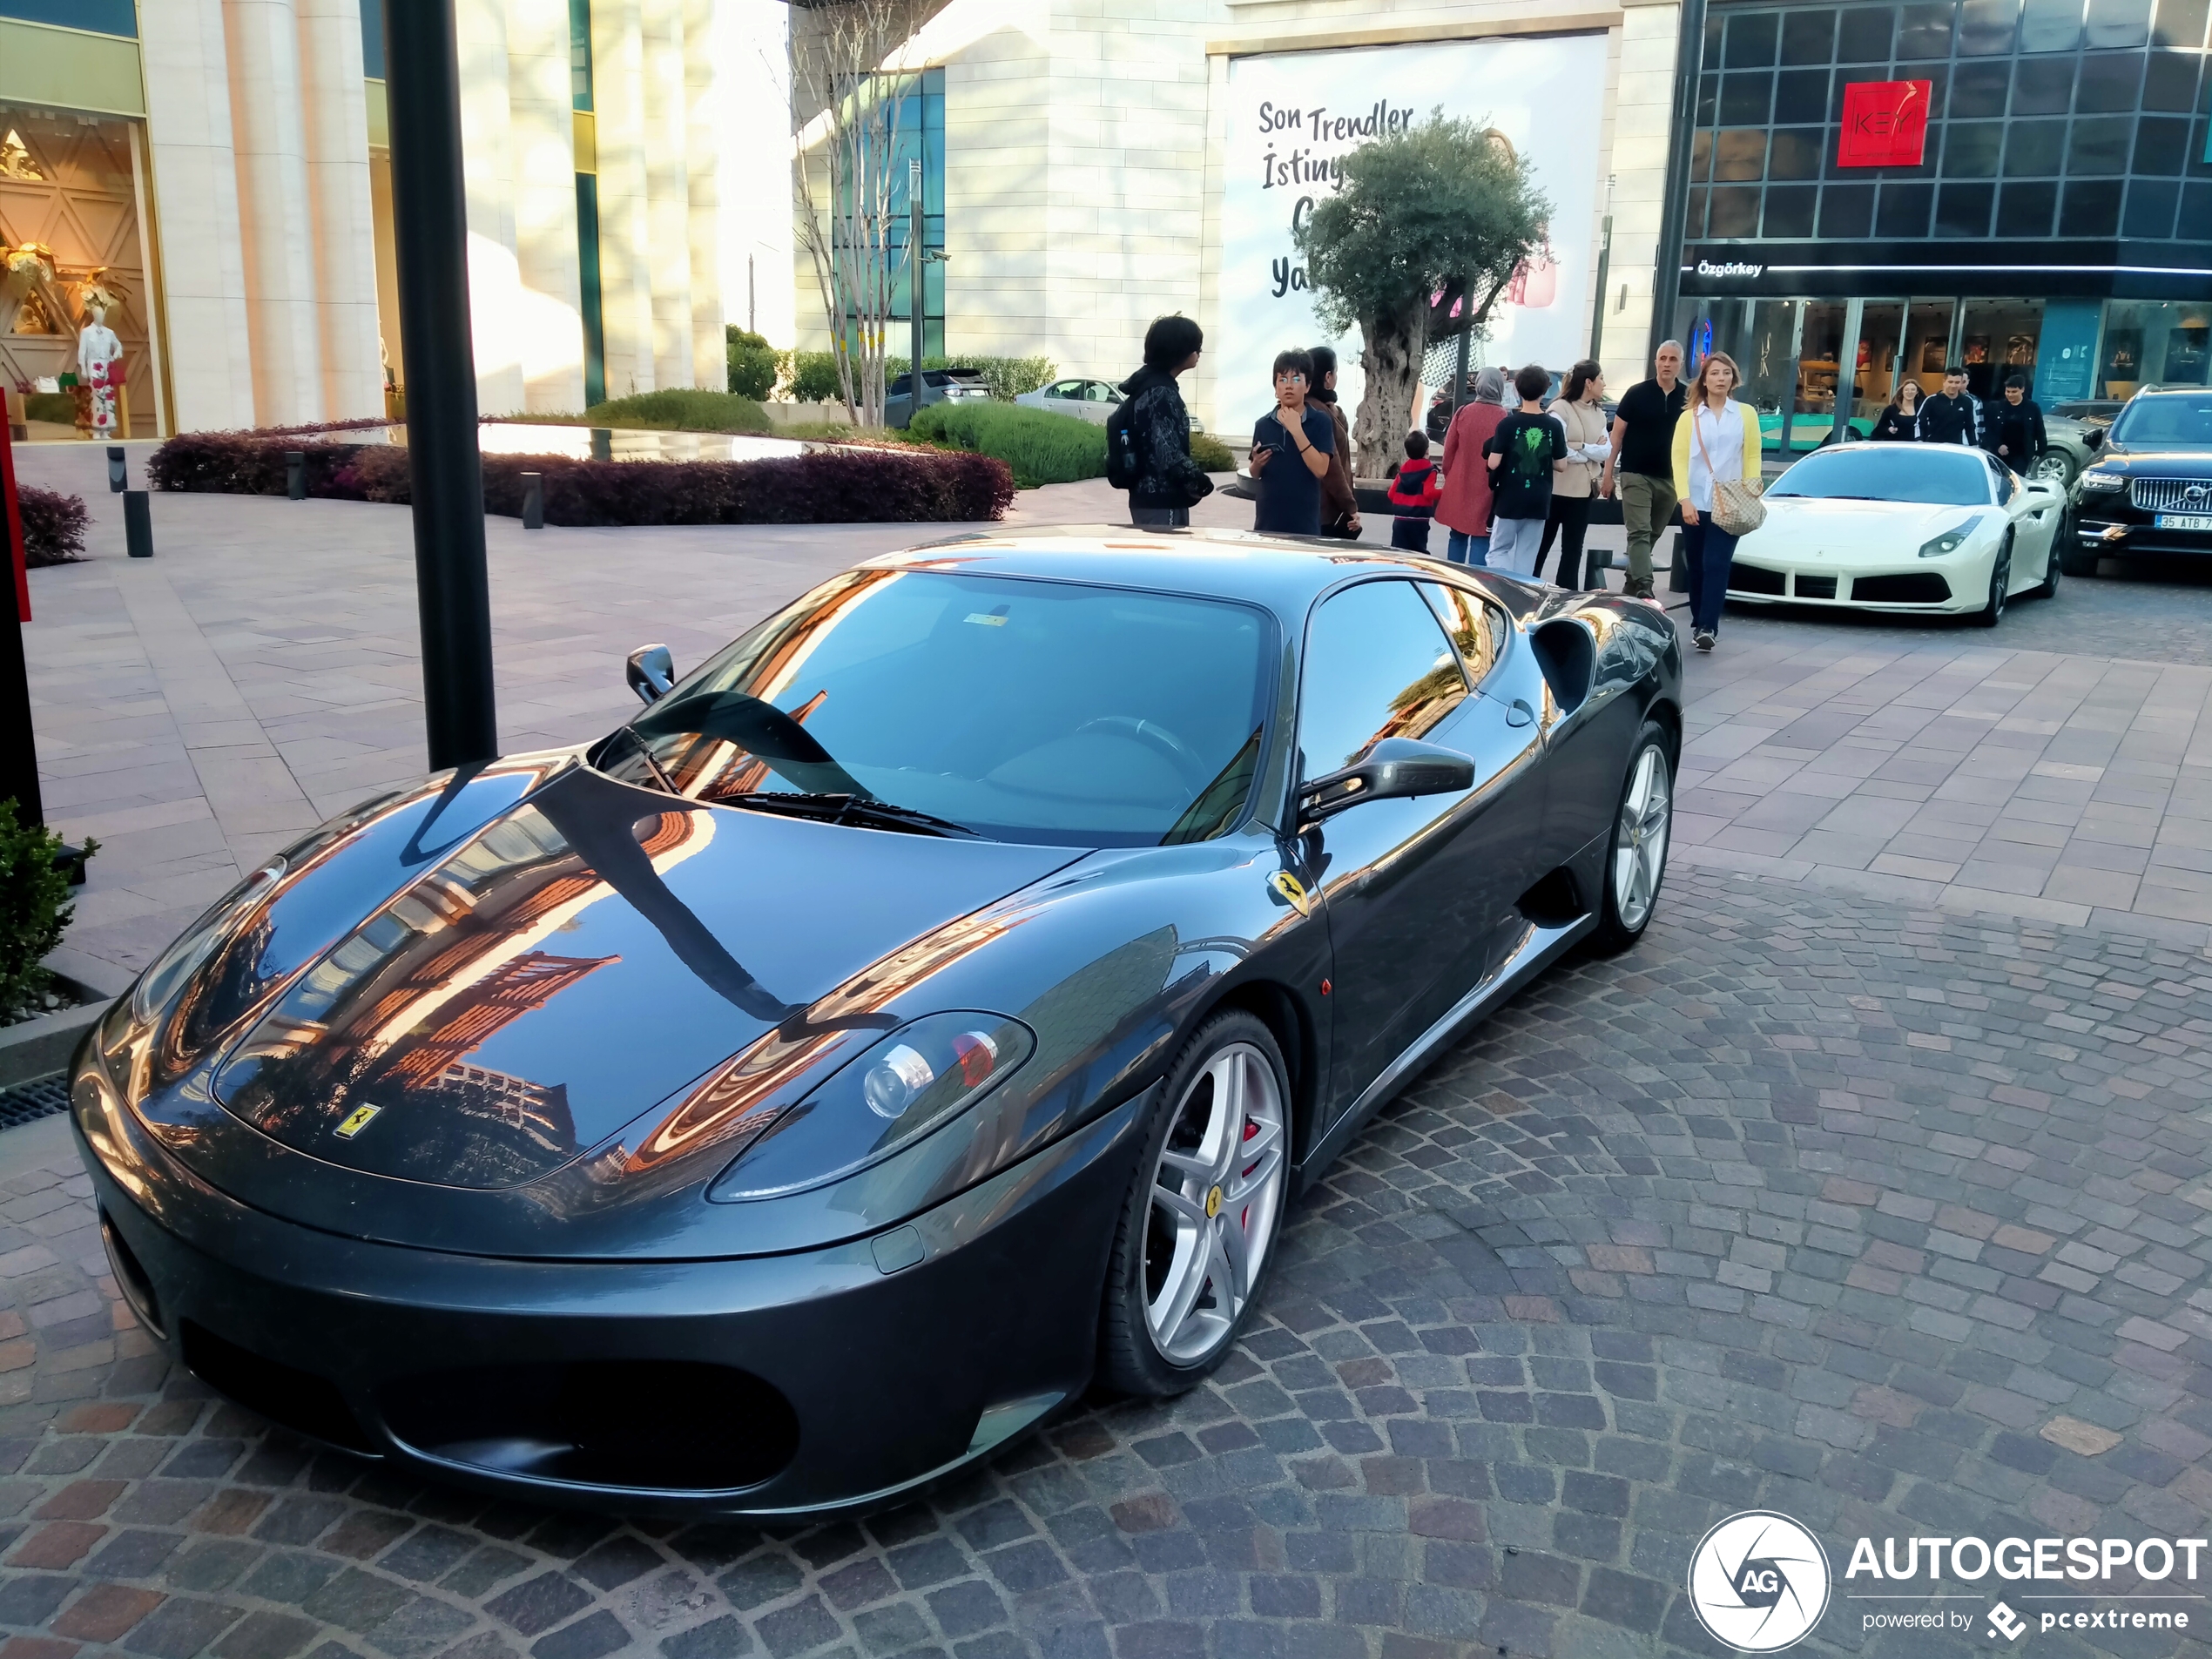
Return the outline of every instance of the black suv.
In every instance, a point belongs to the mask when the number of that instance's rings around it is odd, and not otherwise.
[[[2129,400],[2113,421],[2108,440],[2095,462],[2080,475],[2075,536],[2060,556],[2066,575],[2093,576],[2102,556],[2146,554],[2212,556],[2212,388],[2145,389]]]

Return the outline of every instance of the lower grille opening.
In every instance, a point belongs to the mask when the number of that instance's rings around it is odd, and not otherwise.
[[[1784,573],[1738,562],[1732,563],[1727,586],[1730,591],[1779,596],[1785,592],[1785,578]]]
[[[387,1384],[377,1400],[395,1435],[426,1453],[489,1471],[603,1487],[676,1491],[722,1491],[754,1486],[784,1469],[798,1449],[799,1424],[791,1405],[773,1386],[738,1369],[691,1361],[613,1360],[476,1367],[426,1373]]]
[[[1870,603],[1914,604],[1939,604],[1949,600],[1952,594],[1946,578],[1937,572],[1922,572],[1907,574],[1854,577],[1850,596],[1854,599]]]
[[[122,1297],[141,1325],[158,1339],[165,1335],[158,1299],[146,1272],[104,1209],[99,1213],[100,1231]]]
[[[327,1379],[252,1352],[186,1319],[180,1329],[185,1363],[202,1380],[227,1397],[278,1425],[342,1449],[371,1455],[374,1450],[336,1386]]]
[[[1838,579],[1833,576],[1811,576],[1800,574],[1794,578],[1794,596],[1802,598],[1834,599],[1837,591]]]

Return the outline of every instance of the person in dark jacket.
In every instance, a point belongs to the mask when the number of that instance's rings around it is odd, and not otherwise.
[[[1203,334],[1197,323],[1177,314],[1157,319],[1145,334],[1143,367],[1122,385],[1137,477],[1130,489],[1131,523],[1137,527],[1166,528],[1187,527],[1190,507],[1212,492],[1214,483],[1190,456],[1189,415],[1177,384],[1177,378],[1197,364],[1203,347]]]
[[[2040,407],[2027,396],[2030,382],[2025,374],[2010,375],[2004,386],[2002,401],[1987,407],[1986,414],[1986,446],[2014,473],[2022,476],[2047,446],[2047,436]]]
[[[1441,493],[1441,481],[1436,467],[1427,459],[1430,445],[1426,433],[1418,428],[1408,432],[1405,440],[1406,459],[1393,470],[1387,498],[1393,510],[1392,547],[1427,555],[1431,526]]]
[[[1920,435],[1920,388],[1918,382],[1908,377],[1900,381],[1892,401],[1884,408],[1875,423],[1871,436],[1873,441],[1904,442],[1917,441]]]
[[[1928,398],[1919,409],[1919,438],[1920,442],[1982,447],[1981,410],[1967,388],[1966,370],[1955,364],[1946,368],[1944,391]]]
[[[1327,476],[1323,479],[1322,534],[1347,539],[1359,540],[1361,526],[1351,469],[1352,453],[1348,424],[1337,401],[1338,357],[1333,348],[1321,345],[1308,352],[1315,368],[1309,401],[1321,407],[1333,424],[1335,447]]]

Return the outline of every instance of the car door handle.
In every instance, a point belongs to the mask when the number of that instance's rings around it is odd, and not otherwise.
[[[1507,725],[1510,727],[1521,727],[1530,724],[1534,718],[1534,709],[1524,700],[1516,698],[1509,706],[1505,716]]]

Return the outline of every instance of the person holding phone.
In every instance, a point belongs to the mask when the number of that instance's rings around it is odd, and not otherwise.
[[[1256,532],[1317,536],[1322,534],[1323,482],[1329,472],[1335,436],[1334,423],[1325,411],[1306,401],[1313,374],[1312,359],[1303,350],[1279,353],[1272,366],[1276,407],[1255,424],[1250,463],[1257,493],[1254,528]]]

